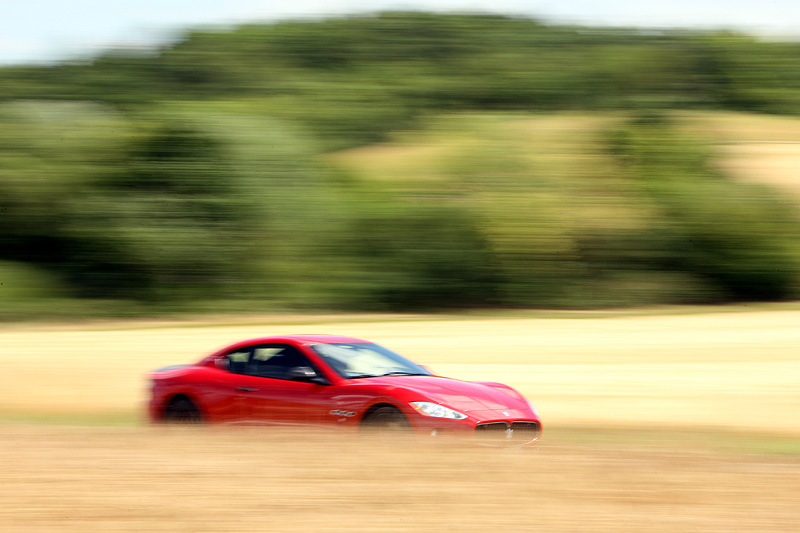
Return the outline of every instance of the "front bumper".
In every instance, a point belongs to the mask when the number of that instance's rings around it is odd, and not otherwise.
[[[524,446],[532,443],[538,440],[541,434],[541,425],[538,421],[528,420],[517,420],[513,421],[505,421],[489,422],[478,424],[475,428],[475,438],[480,444],[492,446],[503,446],[507,445],[516,446]]]
[[[542,428],[539,420],[535,417],[493,418],[484,418],[476,419],[472,417],[462,420],[444,419],[418,416],[410,421],[416,433],[421,436],[442,439],[450,437],[469,440],[484,446],[524,446],[534,444],[540,437]]]

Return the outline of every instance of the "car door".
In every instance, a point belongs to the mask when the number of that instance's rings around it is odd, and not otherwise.
[[[289,375],[289,370],[298,367],[310,367],[319,372],[309,360],[298,348],[283,344],[253,345],[245,375],[240,376],[240,390],[245,396],[245,406],[251,420],[259,423],[274,424],[319,424],[325,422],[331,400],[331,386],[307,381],[292,380]]]
[[[247,378],[245,374],[252,349],[251,347],[243,347],[229,352],[217,358],[215,367],[209,370],[210,379],[203,383],[204,399],[208,413],[213,421],[225,423],[247,423],[252,415],[248,412],[246,388],[242,381]]]

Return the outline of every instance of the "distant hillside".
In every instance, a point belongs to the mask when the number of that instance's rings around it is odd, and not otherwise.
[[[720,168],[730,175],[743,180],[770,185],[795,196],[800,200],[800,118],[746,113],[703,113],[688,116],[685,121],[687,128],[706,133],[716,142]]]
[[[696,135],[713,146],[715,164],[732,177],[746,181],[766,184],[800,197],[800,118],[740,112],[683,112],[674,114],[675,123],[688,133]],[[440,117],[438,124],[424,133],[395,135],[393,141],[332,153],[326,159],[368,179],[389,180],[399,183],[443,179],[439,171],[444,163],[466,144],[478,142],[483,133],[478,126],[481,122],[479,114],[469,118],[463,117],[460,122],[473,124],[461,130],[456,117],[450,117],[452,129],[442,131],[442,125],[449,121]],[[607,128],[621,120],[621,116],[607,113],[558,113],[556,114],[483,117],[484,122],[494,124],[496,129],[509,137],[528,143],[531,159],[539,158],[538,167],[548,166],[557,174],[590,175],[600,156],[587,146],[587,140],[602,135]]]
[[[237,101],[245,113],[274,115],[297,123],[321,142],[321,149],[334,149],[383,141],[388,132],[413,126],[418,117],[432,113],[481,110],[530,112],[575,109],[721,109],[791,114],[800,113],[800,43],[764,42],[735,33],[674,31],[644,32],[638,30],[545,25],[534,20],[502,16],[411,13],[396,12],[367,16],[196,30],[156,53],[113,49],[89,61],[42,67],[0,69],[0,99],[89,99],[134,108],[164,101]]]
[[[533,20],[500,16],[409,13],[384,14],[191,31],[161,51],[111,50],[92,59],[54,65],[0,68],[0,318],[47,313],[63,304],[66,311],[95,309],[134,314],[177,309],[325,308],[394,310],[492,306],[581,308],[626,305],[800,299],[800,226],[796,202],[765,183],[793,189],[800,96],[800,43],[766,42],[727,32],[663,32],[547,25]]]
[[[795,282],[779,272],[796,268],[798,227],[793,202],[763,184],[797,185],[798,178],[785,163],[780,172],[765,172],[778,161],[771,153],[758,157],[738,149],[759,138],[784,143],[800,134],[800,120],[747,114],[685,112],[631,116],[625,113],[487,114],[458,114],[432,119],[422,131],[398,134],[392,142],[329,154],[326,160],[413,205],[435,205],[468,213],[495,265],[504,272],[503,299],[518,304],[535,295],[558,306],[580,293],[595,305],[671,301],[703,301],[776,297]]]

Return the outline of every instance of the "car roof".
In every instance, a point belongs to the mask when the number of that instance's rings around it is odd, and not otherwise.
[[[362,343],[371,342],[359,338],[344,336],[325,334],[290,334],[288,335],[281,335],[260,337],[243,340],[237,342],[220,349],[205,357],[199,364],[210,364],[214,359],[227,352],[244,348],[250,346],[260,344],[286,343],[298,345],[308,345],[326,343]]]
[[[365,340],[353,337],[325,334],[291,334],[289,335],[284,335],[261,337],[241,341],[236,344],[245,345],[261,343],[292,342],[304,344],[333,343],[356,343],[371,342]]]

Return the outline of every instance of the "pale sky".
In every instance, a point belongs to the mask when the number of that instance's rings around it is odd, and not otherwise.
[[[762,0],[758,2],[742,0],[376,0],[370,1],[348,0],[0,0],[0,65],[74,58],[107,48],[122,45],[140,46],[164,42],[177,32],[201,25],[222,25],[312,16],[336,15],[391,10],[486,12],[528,16],[550,22],[654,28],[675,27],[735,29],[758,34],[800,37],[800,0]]]

